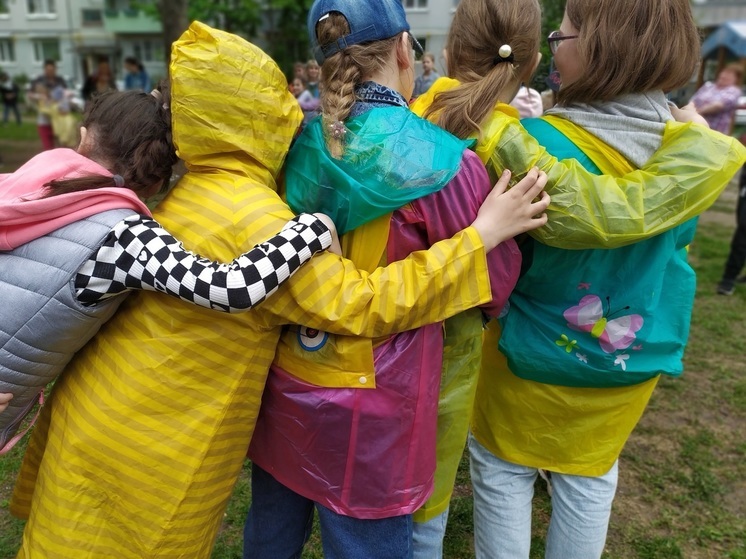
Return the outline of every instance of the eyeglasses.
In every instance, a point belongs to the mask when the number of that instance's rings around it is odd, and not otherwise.
[[[550,51],[553,56],[556,52],[563,40],[575,39],[578,38],[578,35],[562,35],[560,31],[553,31],[548,35],[547,40]]]
[[[410,33],[407,34],[409,38],[411,47],[414,51],[415,58],[416,62],[421,60],[424,53],[424,49],[416,38]]]

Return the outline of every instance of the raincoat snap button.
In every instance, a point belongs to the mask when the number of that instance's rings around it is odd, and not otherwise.
[[[359,379],[359,382],[362,384],[366,384],[367,382],[367,378],[365,376],[361,376]]]

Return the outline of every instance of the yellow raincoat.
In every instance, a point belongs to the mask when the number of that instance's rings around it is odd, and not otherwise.
[[[746,153],[740,143],[702,127],[676,123],[668,123],[662,147],[643,169],[626,174],[616,167],[612,169],[616,177],[591,175],[573,160],[558,162],[524,130],[513,107],[499,103],[483,123],[475,150],[495,180],[505,168],[512,169],[514,180],[519,180],[534,164],[545,171],[549,178],[546,190],[552,195],[552,202],[548,210],[549,224],[529,233],[544,244],[569,248],[614,248],[642,240],[667,230],[703,211],[714,202],[743,162]],[[508,370],[504,356],[498,351],[499,325],[492,320],[484,337],[484,354],[468,355],[478,336],[475,330],[477,317],[468,311],[446,321],[444,357],[438,420],[438,458],[433,495],[413,517],[419,522],[425,522],[447,510],[472,414],[472,402],[479,387],[480,394],[489,389],[478,377],[479,368]],[[457,80],[444,77],[438,79],[426,93],[416,99],[410,108],[418,115],[424,115],[437,94],[460,85]],[[699,145],[713,145],[713,150],[694,150],[699,158],[690,162],[689,175],[681,180],[680,150]],[[645,384],[645,394],[639,396],[631,415],[644,408],[658,380],[654,379]],[[608,215],[610,207],[616,207],[621,218],[602,222],[601,216]],[[629,432],[638,419],[633,419],[631,426],[614,418],[620,425],[617,433]],[[504,384],[509,385],[517,378],[508,372]],[[657,196],[644,198],[643,193],[657,191]],[[490,440],[487,448],[494,449],[497,444]],[[622,389],[606,390],[609,395]]]
[[[118,313],[74,359],[59,380],[30,440],[12,500],[11,511],[28,519],[19,558],[208,558],[225,508],[249,445],[267,373],[284,323],[293,322],[347,335],[375,337],[437,321],[492,299],[483,245],[473,227],[461,233],[403,261],[371,273],[357,271],[350,262],[326,253],[318,255],[257,309],[237,316],[212,312],[157,293],[132,294]],[[278,231],[293,215],[275,192],[276,178],[302,114],[278,68],[263,52],[237,37],[195,22],[174,46],[171,64],[174,141],[189,171],[154,213],[156,219],[190,249],[210,258],[228,261]]]

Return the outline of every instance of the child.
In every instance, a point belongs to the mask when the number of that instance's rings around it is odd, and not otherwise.
[[[321,70],[318,62],[314,59],[310,59],[306,64],[307,89],[315,99],[318,99],[320,95],[319,86],[320,74]]]
[[[291,90],[302,110],[304,115],[303,121],[303,125],[307,124],[312,118],[318,114],[319,100],[313,97],[313,95],[309,92],[303,79],[299,77],[294,77],[291,83]]]
[[[435,58],[433,54],[429,52],[425,52],[422,57],[422,73],[415,81],[413,97],[417,97],[425,93],[435,81],[440,77],[438,73],[435,69]]]
[[[252,503],[246,523],[244,557],[269,559],[299,555],[314,508],[319,512],[325,557],[404,558],[411,555],[411,515],[429,495],[434,465],[435,425],[443,343],[442,325],[438,323],[377,340],[320,335],[303,337],[304,328],[283,336],[265,391],[249,455],[252,460]],[[324,207],[333,213],[343,235],[344,252],[359,265],[370,269],[381,261],[392,262],[448,236],[473,220],[491,185],[483,165],[464,143],[411,113],[406,104],[413,90],[414,42],[400,1],[316,0],[309,13],[309,31],[322,72],[321,117],[313,121],[299,137],[289,155],[286,171],[287,195],[291,207]],[[498,220],[504,227],[504,243],[488,255],[493,300],[482,308],[489,317],[500,313],[521,267],[512,235],[542,225],[544,219],[532,219],[549,204],[546,196],[531,204],[544,183],[535,171],[515,186],[523,199]]]
[[[208,559],[250,442],[266,377],[284,323],[300,323],[351,336],[380,336],[430,323],[492,299],[485,255],[503,236],[498,220],[505,206],[499,190],[491,194],[473,226],[447,240],[384,269],[361,271],[339,256],[324,252],[250,313],[217,313],[167,297],[140,292],[132,294],[103,330],[79,352],[58,381],[30,439],[10,506],[12,513],[27,519],[20,556],[136,559],[174,556]],[[188,170],[154,212],[156,219],[195,252],[225,261],[277,232],[293,215],[276,192],[277,177],[302,116],[279,68],[265,53],[238,37],[195,22],[173,46],[170,71],[173,90],[171,102],[174,142]],[[118,172],[127,177],[139,171],[130,167]]]
[[[513,140],[526,134],[515,127],[507,129],[500,124],[506,120],[499,112],[511,110],[496,102],[508,103],[522,81],[530,77],[538,58],[537,38],[540,27],[540,10],[536,1],[463,0],[457,9],[447,43],[449,70],[455,79],[439,79],[428,94],[415,102],[412,110],[429,115],[448,129],[463,137],[480,134],[476,149],[492,173],[498,172],[506,161],[515,166],[521,150],[531,149],[531,142]],[[687,177],[680,168],[680,148],[670,141],[655,154],[658,161],[664,161],[663,152],[671,150],[671,170],[678,170],[680,184],[687,183],[687,200],[673,201],[673,193],[658,174],[647,181],[646,191],[659,194],[644,198],[630,193],[629,201],[619,200],[622,209],[617,217],[605,215],[616,204],[600,203],[596,209],[586,210],[585,206],[616,194],[616,187],[610,184],[596,193],[593,184],[579,176],[580,192],[558,191],[555,184],[548,188],[553,197],[548,226],[531,233],[554,246],[571,244],[574,248],[611,247],[632,242],[670,228],[651,229],[644,225],[625,227],[624,222],[653,223],[652,215],[664,213],[668,224],[680,223],[701,211],[713,201],[710,191],[720,192],[743,158],[743,150],[733,142],[723,142],[714,134],[684,127],[673,136],[685,146],[706,145],[708,149],[688,154],[688,161],[697,161],[701,169]],[[439,431],[448,434],[439,438],[439,459],[434,496],[416,516],[415,535],[415,556],[438,557],[438,537],[432,535],[433,525],[440,525],[442,535],[450,492],[466,434],[468,397],[456,400],[446,392],[441,398]],[[509,423],[513,438],[527,437],[520,423],[523,412],[516,412]],[[476,374],[462,381],[458,389],[462,395],[475,392]],[[525,350],[525,339],[532,339],[524,331],[522,341],[512,340],[512,351]],[[480,556],[501,557],[498,552],[481,544]],[[483,420],[483,429],[497,429],[506,422]],[[562,165],[547,170],[550,177],[569,173]],[[486,399],[485,391],[493,385],[482,379],[479,401]],[[493,529],[478,518],[479,537]],[[684,134],[703,137],[687,144],[683,139]],[[445,360],[450,350],[459,356],[462,352],[447,344]],[[510,406],[520,406],[525,398],[517,396]],[[490,348],[497,344],[492,326],[489,333],[492,337]],[[497,411],[504,404],[491,402]],[[725,172],[712,173],[722,166]],[[573,206],[573,215],[564,209]],[[584,229],[586,233],[576,237],[577,232]],[[553,272],[547,281],[557,279]],[[491,378],[487,370],[481,377]],[[646,164],[655,169],[652,159]],[[568,551],[564,557],[577,556]],[[512,311],[506,316],[511,321]]]
[[[0,181],[0,306],[15,311],[4,315],[2,351],[0,355],[0,392],[14,394],[9,409],[0,414],[0,454],[9,451],[18,439],[14,433],[44,387],[58,375],[72,357],[115,311],[129,290],[140,289],[160,291],[206,308],[226,312],[248,310],[270,294],[316,252],[331,245],[329,229],[318,219],[307,215],[290,222],[282,232],[228,264],[213,263],[189,252],[150,216],[150,211],[137,197],[146,198],[168,183],[176,157],[171,142],[169,115],[162,102],[147,93],[103,93],[89,102],[81,131],[81,140],[77,150],[59,149],[43,152]],[[69,283],[74,289],[61,289]]]

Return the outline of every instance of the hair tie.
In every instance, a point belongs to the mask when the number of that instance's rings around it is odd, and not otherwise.
[[[347,131],[342,121],[338,120],[330,124],[329,127],[330,128],[332,137],[336,139],[342,139],[346,135]]]
[[[116,187],[124,187],[125,183],[124,178],[120,175],[116,174],[111,177],[114,181]]]
[[[505,44],[500,47],[498,51],[498,55],[493,60],[493,65],[496,65],[502,62],[508,62],[512,64],[514,61],[511,45]]]

